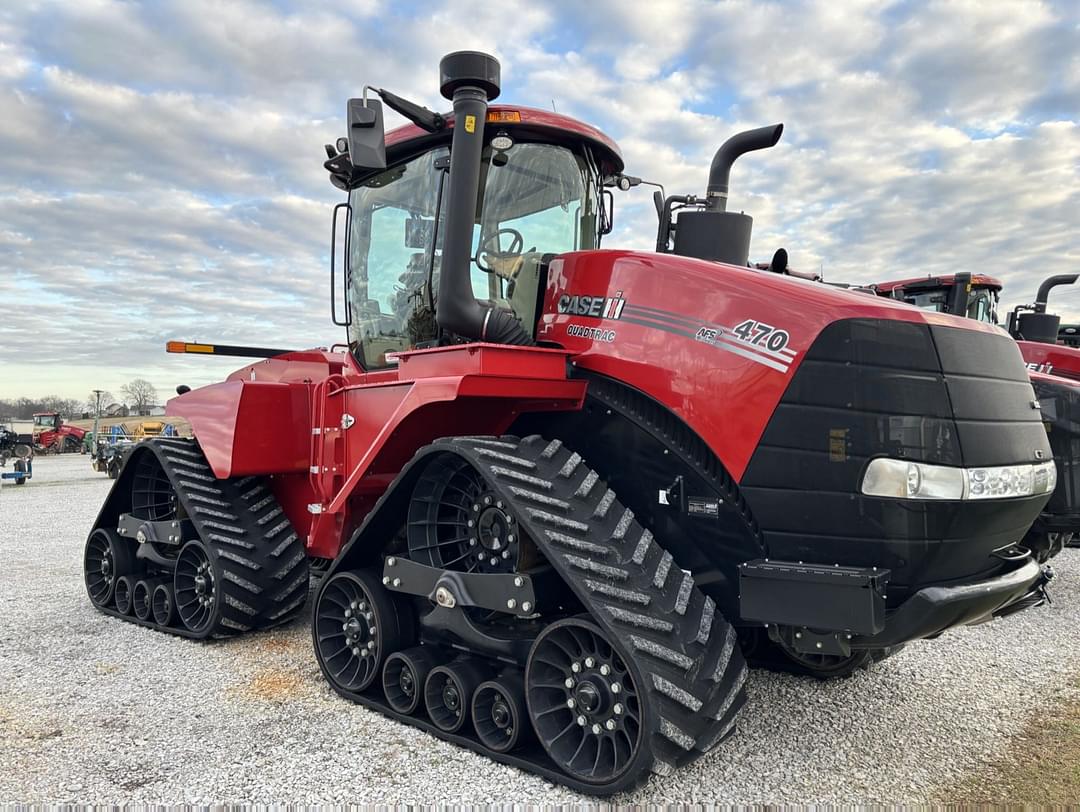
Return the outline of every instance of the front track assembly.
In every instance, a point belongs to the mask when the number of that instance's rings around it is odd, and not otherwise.
[[[733,731],[735,715],[745,701],[745,666],[733,631],[712,602],[578,455],[555,441],[533,438],[448,438],[422,449],[396,480],[320,586],[314,607],[313,640],[323,674],[339,694],[446,739],[587,793],[604,795],[633,788],[655,773],[666,775],[696,759]],[[408,521],[389,543],[380,511],[399,511],[406,505]]]
[[[308,593],[308,566],[303,545],[270,490],[257,476],[217,480],[194,439],[159,438],[140,443],[131,455],[104,506],[84,551],[84,573],[88,594],[95,607],[112,616],[171,633],[199,639],[226,636],[283,623],[300,613]]]

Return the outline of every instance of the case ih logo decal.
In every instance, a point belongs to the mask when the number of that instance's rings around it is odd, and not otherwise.
[[[692,339],[786,374],[798,353],[788,347],[790,336],[788,331],[760,321],[744,319],[732,327],[703,324],[698,320],[669,311],[642,305],[629,304],[620,291],[613,297],[562,294],[557,301],[557,309],[560,314],[614,320],[659,330]],[[565,327],[567,336],[583,338],[610,343],[616,340],[616,331],[593,327],[571,322]]]
[[[613,297],[606,297],[571,295],[565,294],[560,297],[557,304],[558,313],[563,314],[617,320],[621,318],[623,310],[627,302],[620,291]]]

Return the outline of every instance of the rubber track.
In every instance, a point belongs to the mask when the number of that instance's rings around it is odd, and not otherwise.
[[[433,444],[463,456],[479,469],[511,507],[514,515],[589,611],[591,616],[615,641],[624,660],[635,662],[644,680],[637,690],[656,711],[643,746],[652,752],[651,771],[664,776],[697,759],[733,731],[737,712],[745,702],[746,667],[733,629],[695,584],[691,575],[679,569],[670,556],[579,455],[564,447],[560,441],[531,438],[446,438]],[[636,783],[643,782],[649,773],[643,772]]]
[[[207,545],[222,574],[219,586],[221,601],[218,621],[210,636],[227,636],[251,630],[271,627],[289,621],[300,613],[308,596],[309,566],[303,542],[296,534],[276,498],[260,477],[250,476],[221,480],[216,478],[195,440],[180,438],[156,438],[141,443],[142,453],[152,453],[160,463],[201,540]],[[191,636],[178,618],[172,627],[161,627],[147,622],[140,622],[165,631]],[[126,620],[140,621],[125,615]]]

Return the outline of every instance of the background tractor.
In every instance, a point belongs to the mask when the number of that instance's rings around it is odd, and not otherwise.
[[[46,453],[67,453],[80,452],[84,450],[84,439],[86,430],[65,423],[58,412],[43,412],[33,414],[34,428],[34,441],[36,446]]]
[[[460,52],[441,60],[441,90],[453,110],[440,115],[380,88],[347,103],[347,137],[326,148],[330,180],[349,197],[335,208],[331,311],[349,338],[342,353],[194,345],[192,351],[256,357],[221,383],[179,393],[166,410],[189,420],[195,439],[153,438],[133,448],[86,541],[84,568],[89,599],[108,615],[194,639],[234,634],[287,621],[305,605],[311,567],[321,574],[312,609],[312,641],[323,675],[338,694],[453,742],[586,792],[609,795],[688,764],[732,733],[746,694],[740,636],[754,637],[812,673],[845,673],[905,642],[1041,604],[1047,575],[1021,540],[1051,495],[1057,474],[1017,344],[991,326],[747,268],[752,218],[726,210],[730,170],[739,155],[776,144],[781,125],[738,134],[722,144],[712,163],[705,194],[663,197],[656,252],[600,249],[612,225],[615,190],[633,186],[616,143],[592,126],[548,111],[488,104],[500,91],[499,64],[484,53]],[[412,123],[383,135],[383,103]]]
[[[1039,519],[1033,526],[1025,543],[1043,560],[1049,559],[1065,546],[1080,543],[1080,349],[1059,338],[1061,317],[1047,312],[1048,295],[1054,287],[1076,282],[1078,274],[1049,276],[1040,286],[1034,304],[1017,306],[1007,317],[1005,328],[1017,342],[1028,369],[1048,434],[1059,474],[1054,493]],[[958,273],[953,275],[920,278],[880,283],[872,286],[876,293],[924,308],[961,316],[992,324],[997,324],[999,296],[1003,286],[997,278],[982,274]]]
[[[14,484],[21,485],[33,476],[33,439],[32,422],[9,420],[0,424],[0,468],[6,468],[8,462],[12,460],[12,470],[0,473],[0,479],[14,482]]]

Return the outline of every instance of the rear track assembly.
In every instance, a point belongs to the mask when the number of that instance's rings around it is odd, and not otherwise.
[[[308,594],[308,565],[303,545],[273,495],[259,477],[217,479],[194,439],[160,438],[143,442],[132,453],[106,504],[119,518],[116,526],[98,526],[88,539],[83,565],[90,600],[103,612],[148,627],[192,638],[225,636],[284,623],[299,614]]]

